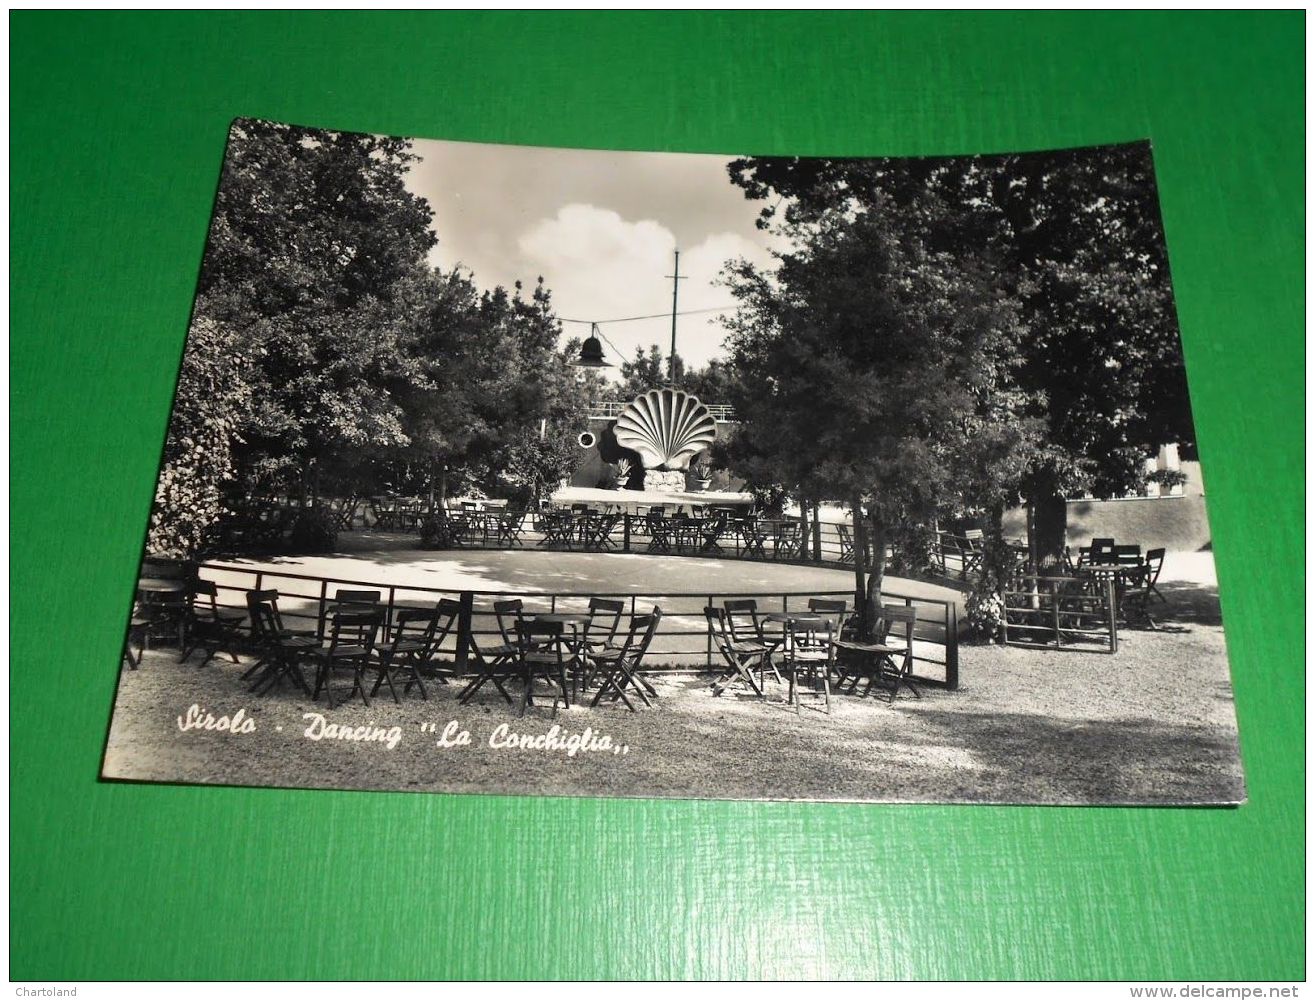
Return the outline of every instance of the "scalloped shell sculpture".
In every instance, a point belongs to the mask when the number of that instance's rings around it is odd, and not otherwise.
[[[632,400],[621,413],[615,424],[614,433],[618,443],[639,453],[646,469],[680,469],[687,465],[690,459],[709,445],[716,437],[716,423],[706,406],[695,397],[683,391],[668,388],[648,391]]]

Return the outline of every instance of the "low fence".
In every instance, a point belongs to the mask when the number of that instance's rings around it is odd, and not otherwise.
[[[793,518],[760,518],[749,524],[733,519],[716,533],[684,528],[680,519],[667,516],[656,533],[648,514],[616,510],[617,521],[601,536],[583,523],[579,531],[565,535],[544,531],[546,512],[530,510],[521,515],[512,530],[503,521],[507,517],[505,506],[482,512],[447,511],[453,530],[440,548],[485,549],[529,549],[544,548],[596,551],[642,552],[852,566],[855,560],[856,534],[849,523]],[[319,503],[342,531],[373,530],[420,535],[420,524],[426,516],[426,505],[417,497],[381,504],[377,498],[325,498]],[[982,537],[937,532],[928,554],[930,575],[958,585],[971,584],[981,573]],[[231,526],[222,543],[229,552],[275,550],[294,522],[296,509],[286,501],[269,503],[241,526]],[[1013,545],[1021,562],[1026,552]]]
[[[280,612],[285,618],[316,622],[317,632],[323,633],[328,608],[338,589],[377,590],[386,609],[385,639],[397,608],[431,606],[441,598],[455,598],[462,606],[459,628],[446,640],[442,651],[453,658],[459,671],[467,668],[472,634],[478,645],[495,642],[499,637],[491,603],[502,598],[521,598],[526,612],[586,611],[589,597],[624,599],[632,616],[660,605],[664,614],[646,659],[646,671],[709,671],[722,666],[701,609],[735,598],[753,598],[762,614],[805,609],[809,598],[843,598],[852,605],[853,591],[747,592],[673,592],[638,594],[627,592],[564,593],[442,589],[289,573],[210,562],[198,567],[199,576],[216,584],[221,606],[245,609],[245,593],[249,590],[278,590]],[[958,687],[958,614],[954,601],[882,591],[883,603],[914,607],[917,618],[914,634],[915,675],[922,681],[954,689]]]
[[[1113,655],[1118,649],[1118,612],[1116,586],[1112,578],[1105,579],[1017,574],[1004,592],[1004,639],[1007,644],[1062,648],[1101,646]]]

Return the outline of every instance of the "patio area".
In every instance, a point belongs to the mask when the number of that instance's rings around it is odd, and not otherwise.
[[[923,699],[834,696],[830,716],[805,705],[800,715],[784,703],[784,690],[769,682],[766,701],[741,693],[712,697],[707,674],[649,675],[660,696],[635,715],[620,708],[532,709],[522,720],[489,688],[468,705],[457,704],[458,685],[430,684],[428,702],[413,693],[398,706],[382,695],[368,707],[355,700],[332,710],[289,687],[259,699],[239,678],[250,661],[177,662],[175,650],[147,651],[139,670],[123,672],[107,746],[105,776],[120,779],[325,788],[540,794],[1011,803],[1170,803],[1242,800],[1244,792],[1216,587],[1201,570],[1209,561],[1185,557],[1166,571],[1162,586],[1168,600],[1160,630],[1123,633],[1119,654],[964,645],[957,692],[923,686]],[[618,567],[642,590],[709,588],[707,574],[725,567],[746,588],[745,572],[803,575],[819,590],[845,586],[842,571],[613,554],[511,553],[494,566],[491,553],[419,554],[378,540],[357,554],[275,562],[284,572],[352,573],[355,580],[387,574],[433,586],[495,588],[616,586]],[[192,704],[217,718],[241,711],[254,728],[240,733],[179,727]],[[517,734],[547,746],[520,748]]]

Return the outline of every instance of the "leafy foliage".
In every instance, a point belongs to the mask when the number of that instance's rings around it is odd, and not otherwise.
[[[874,555],[866,621],[875,623],[889,532],[896,526],[929,523],[956,488],[955,464],[963,438],[974,426],[990,424],[995,389],[1018,363],[1019,322],[1016,298],[1000,285],[988,257],[958,257],[906,238],[882,212],[838,214],[787,229],[794,246],[771,277],[742,262],[729,272],[730,288],[742,307],[729,321],[733,401],[742,424],[727,448],[733,464],[756,482],[780,482],[799,497],[847,499],[870,520]]]
[[[731,163],[730,176],[751,198],[769,200],[759,224],[769,226],[782,214],[787,226],[799,230],[838,217],[860,219],[877,215],[904,240],[931,253],[990,260],[1004,292],[1017,302],[1019,323],[1026,331],[1022,364],[1010,371],[1009,385],[1020,394],[1021,412],[1037,420],[1035,447],[1013,451],[1030,454],[1022,485],[1032,502],[1060,503],[1059,536],[1048,547],[1062,546],[1062,495],[1085,489],[1105,498],[1138,488],[1147,452],[1165,441],[1193,442],[1193,431],[1149,145],[1129,145],[1033,154],[905,160],[750,158]],[[1013,469],[993,472],[994,482],[1014,483]]]
[[[233,450],[238,441],[240,422],[249,411],[251,400],[248,368],[238,350],[232,331],[205,316],[202,302],[190,327],[187,350],[182,362],[173,411],[167,434],[148,532],[147,549],[150,554],[185,559],[201,547],[210,528],[224,512],[224,491],[234,472]]]
[[[556,346],[560,330],[541,279],[528,295],[518,286],[481,292],[467,273],[430,269],[425,257],[436,242],[428,203],[407,191],[403,179],[414,157],[406,140],[239,120],[232,127],[152,523],[151,549],[188,555],[202,545],[208,528],[224,514],[273,495],[307,500],[324,490],[351,496],[395,490],[443,495],[449,482],[475,490],[509,478],[534,495],[560,479],[569,447],[566,432],[583,421],[585,394]],[[293,532],[299,545],[332,545],[311,517]]]

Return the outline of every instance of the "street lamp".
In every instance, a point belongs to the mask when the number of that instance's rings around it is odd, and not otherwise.
[[[591,334],[582,344],[578,357],[571,363],[576,367],[599,369],[598,368],[613,367],[605,359],[597,325],[591,322]]]

